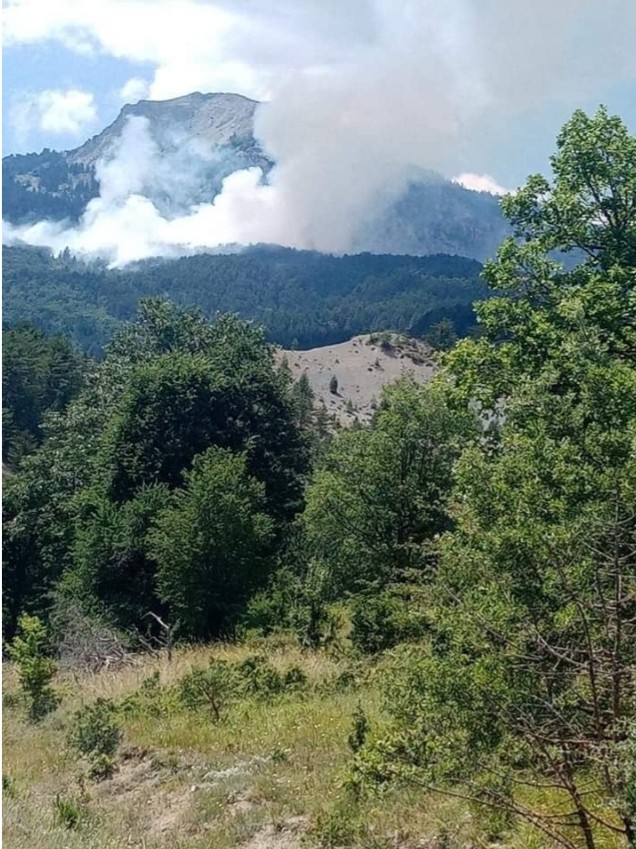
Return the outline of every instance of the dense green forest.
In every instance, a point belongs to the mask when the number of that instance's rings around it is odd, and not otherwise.
[[[387,388],[371,425],[330,433],[307,388],[277,366],[263,330],[235,316],[214,317],[158,299],[143,302],[134,320],[121,326],[67,408],[46,414],[43,442],[5,483],[4,626],[36,719],[56,706],[44,649],[47,637],[60,643],[79,620],[110,629],[134,650],[166,635],[181,642],[292,636],[303,649],[345,653],[359,666],[336,686],[353,687],[361,674],[382,682],[385,723],[371,729],[362,696],[353,715],[348,767],[333,792],[340,806],[321,827],[319,846],[388,846],[347,827],[363,821],[393,787],[459,798],[481,813],[483,844],[518,845],[596,849],[636,844],[636,140],[619,120],[602,109],[593,117],[577,111],[558,137],[550,179],[533,175],[521,191],[502,200],[515,231],[482,273],[491,295],[476,304],[481,334],[459,341],[445,356],[441,375],[424,387],[407,378]],[[123,320],[146,289],[182,300],[167,282],[182,279],[201,296],[214,268],[214,286],[236,298],[218,305],[246,312],[248,294],[267,291],[272,309],[283,308],[303,266],[307,335],[282,312],[276,326],[305,340],[321,333],[309,318],[318,298],[336,314],[345,300],[366,291],[378,323],[385,303],[396,305],[383,322],[397,322],[399,294],[421,287],[423,303],[435,303],[459,284],[474,292],[473,264],[460,259],[375,258],[387,276],[366,277],[367,257],[333,260],[290,252],[256,251],[233,257],[199,257],[122,274],[91,272],[15,250],[12,262],[39,263],[49,305],[58,295],[100,287],[94,310],[113,284],[112,309],[131,278],[141,281],[111,320]],[[284,681],[262,658],[237,667],[221,660],[187,674],[180,685],[183,702],[222,723],[225,700],[238,691],[279,693],[303,686],[302,672],[287,670]],[[168,726],[179,709],[156,680],[123,707],[100,705],[81,719],[108,731],[118,710],[136,711],[142,698]],[[94,775],[112,770],[113,744],[93,767]],[[569,269],[551,257],[576,251],[585,258]]]
[[[6,247],[3,254],[4,322],[10,325],[31,320],[46,332],[63,333],[90,355],[98,355],[121,322],[133,318],[140,298],[161,297],[183,305],[195,304],[210,318],[217,312],[235,312],[264,326],[268,339],[284,346],[308,348],[343,341],[360,333],[389,328],[419,336],[443,319],[453,320],[457,334],[464,335],[475,323],[472,303],[487,292],[479,277],[481,266],[476,261],[444,255],[425,257],[361,254],[340,257],[282,248],[252,248],[230,255],[204,254],[172,261],[147,261],[130,270],[108,270],[64,256],[54,260],[47,251],[20,247]]]
[[[15,466],[21,457],[35,448],[42,440],[45,412],[62,412],[81,388],[88,365],[87,359],[79,353],[64,335],[48,335],[28,323],[4,330],[3,336],[3,389],[3,461]]]

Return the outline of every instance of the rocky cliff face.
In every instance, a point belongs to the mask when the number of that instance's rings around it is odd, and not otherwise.
[[[95,165],[111,156],[131,117],[144,119],[154,151],[160,162],[153,179],[145,182],[141,190],[166,216],[182,213],[194,204],[212,201],[220,189],[223,179],[234,171],[258,165],[266,174],[273,165],[254,137],[254,116],[258,102],[236,94],[202,94],[198,92],[166,101],[145,101],[125,106],[112,124],[74,150],[60,152],[45,150],[38,154],[16,155],[3,158],[3,217],[14,224],[44,219],[77,221],[90,200],[100,194]],[[374,220],[361,222],[353,250],[422,255],[432,253],[451,253],[482,260],[491,255],[508,229],[500,213],[497,199],[487,194],[472,192],[430,175],[424,179],[413,181],[401,198]]]
[[[259,164],[257,160],[264,158],[253,137],[254,112],[259,103],[240,95],[220,93],[208,94],[195,93],[164,101],[142,101],[124,106],[116,120],[100,133],[76,149],[68,152],[67,156],[68,162],[91,166],[108,154],[114,143],[120,136],[129,117],[137,116],[148,120],[150,132],[162,150],[176,147],[185,139],[199,144],[210,152],[226,147],[237,151],[242,150],[254,152],[254,164]]]

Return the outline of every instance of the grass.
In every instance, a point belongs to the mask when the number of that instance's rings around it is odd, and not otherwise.
[[[134,665],[85,676],[60,675],[54,685],[63,698],[58,710],[35,726],[26,720],[14,670],[7,666],[4,676],[4,838],[11,849],[112,849],[128,846],[146,849],[334,849],[341,846],[362,849],[465,849],[488,845],[468,805],[460,800],[433,796],[415,788],[395,788],[377,796],[356,801],[342,784],[351,756],[347,741],[356,707],[361,703],[374,733],[380,733],[386,722],[374,674],[364,675],[355,687],[341,688],[333,684],[348,667],[348,660],[335,660],[323,653],[302,652],[292,644],[265,645],[268,660],[282,671],[291,665],[301,666],[309,681],[304,689],[268,700],[247,697],[231,704],[221,722],[214,722],[209,711],[184,709],[174,698],[161,713],[138,708],[122,715],[124,738],[117,760],[118,768],[112,778],[101,782],[88,780],[86,766],[65,742],[76,709],[101,697],[119,701],[136,692],[150,675],[158,673],[162,694],[194,668],[207,665],[212,658],[238,662],[254,652],[254,647],[222,645],[190,647],[156,657],[139,657]],[[535,831],[521,826],[505,845],[513,849],[539,849],[547,844]]]

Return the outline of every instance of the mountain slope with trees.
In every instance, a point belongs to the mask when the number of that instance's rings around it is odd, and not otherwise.
[[[153,297],[167,298],[182,305],[195,304],[211,317],[217,312],[235,312],[264,326],[269,340],[288,348],[307,348],[345,341],[360,333],[389,329],[420,336],[444,319],[452,321],[457,334],[464,335],[474,324],[473,301],[485,295],[486,288],[479,277],[481,265],[470,259],[444,255],[424,257],[362,254],[340,257],[282,248],[252,248],[229,254],[204,254],[171,261],[148,261],[131,270],[107,270],[97,265],[87,265],[66,254],[56,259],[44,250],[12,246],[3,250],[4,322],[10,325],[30,320],[49,333],[65,333],[79,347],[97,356],[120,323],[133,317],[140,298]]]

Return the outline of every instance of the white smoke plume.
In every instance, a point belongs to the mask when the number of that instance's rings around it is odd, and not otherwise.
[[[68,227],[48,222],[5,230],[5,237],[107,258],[113,266],[155,255],[169,256],[222,245],[267,242],[339,253],[351,249],[362,226],[401,195],[409,180],[435,172],[473,189],[500,193],[508,178],[490,175],[494,149],[505,156],[506,147],[519,142],[510,128],[544,104],[555,104],[563,122],[572,110],[619,80],[636,79],[636,57],[631,38],[636,22],[636,5],[624,0],[435,0],[350,0],[359,12],[360,29],[347,50],[333,5],[333,32],[323,31],[324,48],[308,37],[301,20],[304,8],[310,21],[318,15],[316,2],[300,3],[293,16],[286,13],[290,3],[269,3],[271,25],[277,14],[283,23],[280,49],[299,57],[304,39],[311,48],[311,61],[304,65],[299,58],[276,72],[276,43],[255,46],[265,7],[239,0],[216,3],[227,14],[235,14],[238,28],[229,42],[237,53],[224,56],[225,62],[240,61],[268,82],[270,98],[256,113],[256,137],[276,165],[266,178],[258,167],[231,173],[213,203],[186,204],[201,175],[199,164],[213,154],[178,144],[179,156],[166,157],[151,136],[145,119],[131,118],[115,150],[97,168],[101,196],[90,202],[78,226]],[[355,33],[355,17],[348,13],[343,26]],[[163,205],[156,200],[160,194],[169,200]]]

